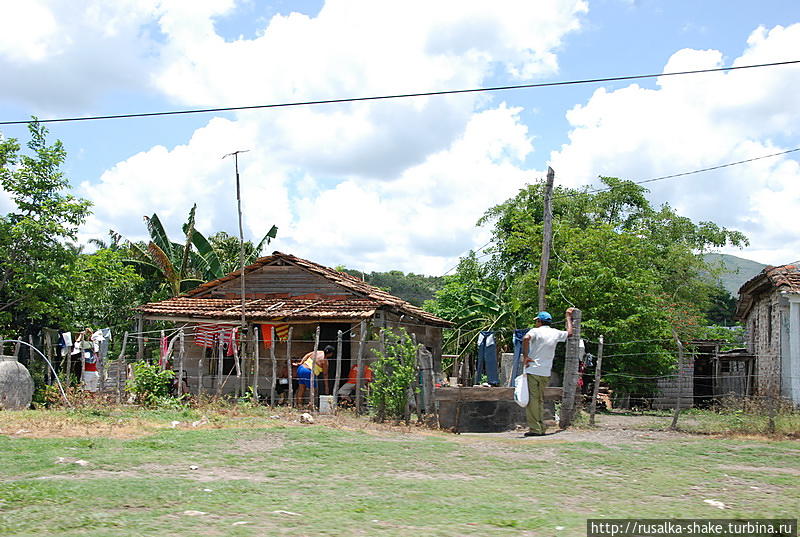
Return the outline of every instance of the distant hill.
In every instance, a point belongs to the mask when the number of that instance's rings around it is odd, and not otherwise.
[[[724,271],[719,278],[723,286],[733,297],[737,297],[739,289],[744,283],[752,278],[762,271],[767,265],[750,260],[726,254],[710,253],[703,256],[706,262],[714,266],[722,266]]]

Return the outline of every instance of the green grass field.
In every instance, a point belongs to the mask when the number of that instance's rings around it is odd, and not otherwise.
[[[794,518],[800,511],[800,442],[757,438],[722,438],[653,431],[653,422],[599,419],[600,429],[568,431],[537,439],[517,438],[515,434],[455,435],[418,429],[383,427],[350,417],[326,418],[314,425],[300,425],[289,412],[270,419],[268,410],[244,414],[209,413],[208,423],[190,424],[201,417],[194,411],[109,410],[0,412],[0,535],[222,535],[245,536],[276,535],[585,535],[586,519],[607,517]],[[725,509],[714,507],[703,500],[723,501]]]

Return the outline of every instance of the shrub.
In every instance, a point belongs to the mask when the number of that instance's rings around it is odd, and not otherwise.
[[[386,330],[385,335],[385,352],[375,351],[377,358],[372,366],[373,374],[373,380],[370,385],[369,403],[376,411],[378,420],[382,420],[386,417],[399,419],[403,417],[408,400],[409,389],[413,382],[417,373],[416,362],[417,347],[408,336],[403,328],[396,330]]]
[[[174,372],[170,370],[163,370],[156,364],[152,364],[143,361],[133,364],[133,378],[127,381],[127,389],[134,394],[138,403],[150,406],[154,406],[164,399],[170,396],[174,376]]]

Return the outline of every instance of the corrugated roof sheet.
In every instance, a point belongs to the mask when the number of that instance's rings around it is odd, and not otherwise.
[[[260,258],[245,268],[245,275],[265,266],[282,262],[296,266],[311,273],[319,275],[340,286],[362,296],[365,301],[335,301],[339,304],[313,309],[330,318],[334,318],[334,309],[325,308],[339,308],[344,303],[360,304],[366,308],[366,303],[370,302],[372,312],[365,317],[371,316],[378,307],[387,307],[400,313],[412,316],[436,326],[451,326],[452,323],[411,304],[404,300],[346,273],[288,254],[276,251],[271,255]],[[222,299],[195,298],[224,283],[238,278],[241,274],[237,271],[218,279],[203,284],[179,297],[162,302],[147,304],[136,309],[146,313],[155,313],[155,308],[162,304],[169,308],[170,313],[157,313],[161,315],[190,315],[188,311],[209,311],[193,303],[196,300],[212,301]],[[260,299],[266,301],[276,301],[285,300],[299,302],[292,299]],[[251,317],[250,306],[246,307],[247,318]],[[318,315],[308,315],[308,318],[323,318]],[[179,299],[190,302],[175,302]],[[212,308],[212,303],[208,303],[208,308]],[[350,318],[362,318],[363,315]]]

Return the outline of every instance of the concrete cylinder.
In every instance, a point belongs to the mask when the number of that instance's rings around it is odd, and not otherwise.
[[[22,410],[26,409],[30,406],[34,389],[34,385],[33,380],[27,368],[18,362],[15,356],[0,355],[0,409],[5,410]]]

